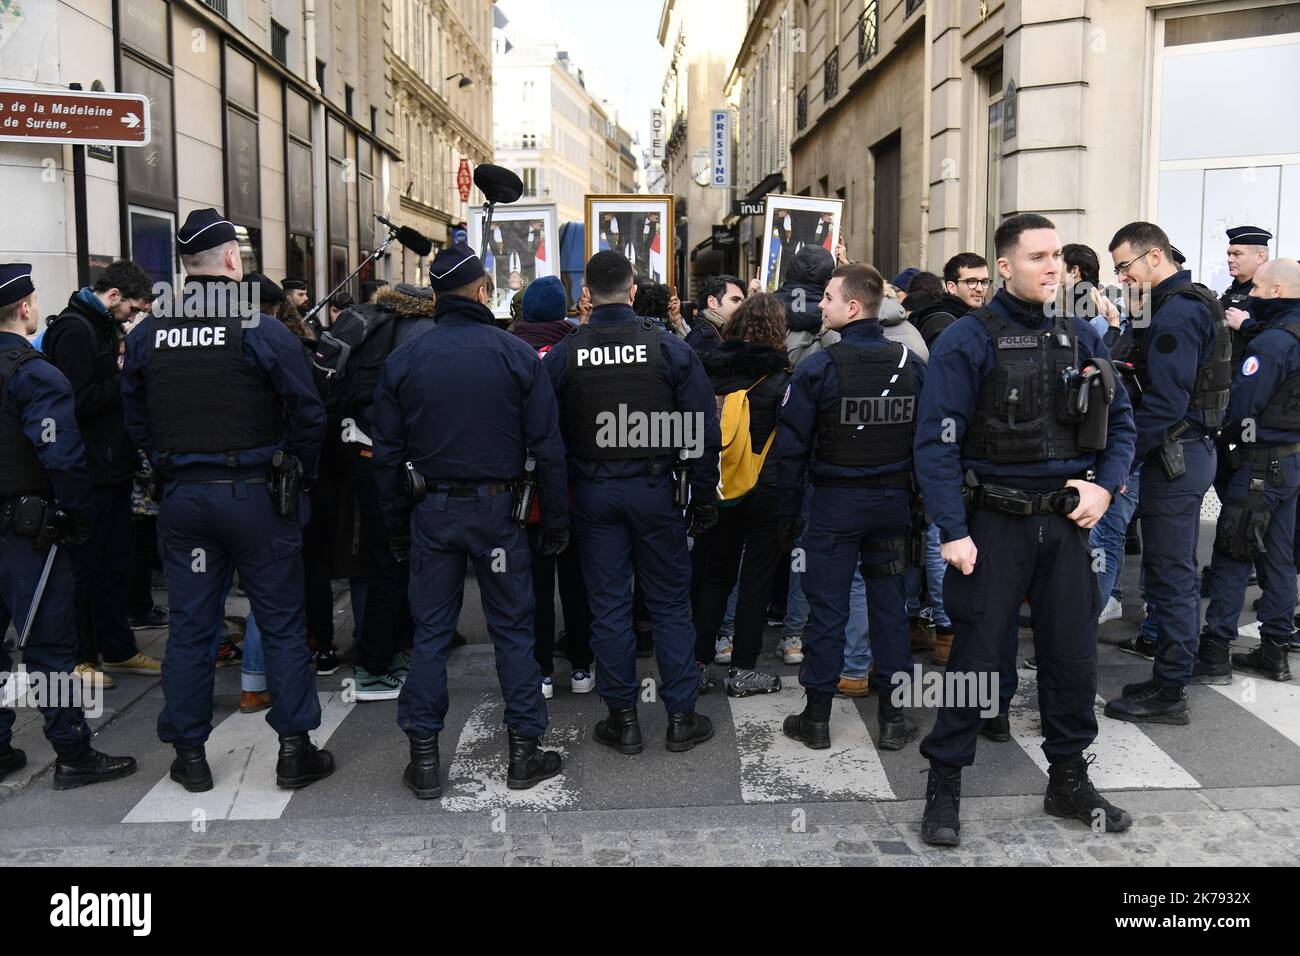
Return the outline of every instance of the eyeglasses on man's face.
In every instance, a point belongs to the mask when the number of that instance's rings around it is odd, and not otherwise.
[[[957,284],[964,285],[969,291],[986,290],[992,285],[992,278],[966,278],[964,279],[956,280]]]
[[[1154,247],[1152,247],[1132,259],[1118,263],[1115,267],[1115,274],[1117,278],[1121,278],[1128,273],[1132,266],[1153,251]]]

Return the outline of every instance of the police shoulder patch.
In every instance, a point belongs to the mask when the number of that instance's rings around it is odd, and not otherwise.
[[[1251,376],[1255,374],[1260,370],[1261,364],[1257,356],[1252,355],[1247,357],[1243,364],[1241,371],[1244,376]]]

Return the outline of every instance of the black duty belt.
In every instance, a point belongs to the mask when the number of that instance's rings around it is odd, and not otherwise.
[[[1068,514],[1077,508],[1080,500],[1078,491],[1074,489],[1063,489],[1052,491],[1031,491],[990,484],[982,484],[976,487],[964,486],[963,495],[977,507],[981,507],[1007,514],[1018,516],[1028,516],[1050,514]]]
[[[429,495],[444,494],[453,497],[478,497],[481,489],[483,489],[490,495],[514,491],[514,483],[497,481],[467,482],[460,480],[453,482],[424,476]]]
[[[1300,453],[1300,442],[1286,445],[1270,445],[1272,446],[1238,444],[1232,452],[1240,464],[1269,464],[1280,460],[1294,454]]]
[[[832,487],[872,487],[910,489],[912,485],[912,476],[910,471],[896,471],[877,475],[848,477],[812,475],[812,482],[813,486]]]

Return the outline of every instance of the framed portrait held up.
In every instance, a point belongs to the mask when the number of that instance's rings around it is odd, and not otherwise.
[[[670,286],[675,285],[675,222],[674,199],[672,195],[623,194],[619,195],[586,195],[585,200],[585,232],[587,257],[604,250],[618,251],[630,260],[637,276],[645,276]]]
[[[485,270],[492,278],[495,286],[490,307],[497,318],[509,318],[511,303],[534,280],[541,277],[560,274],[557,214],[553,201],[497,205],[494,211],[486,251],[478,248],[482,241],[483,211],[481,207],[471,209],[468,235],[470,246],[483,262]]]
[[[791,262],[798,251],[808,245],[821,246],[834,256],[840,235],[844,200],[771,194],[766,197],[764,240],[760,265],[760,278],[764,291],[775,291],[783,284]]]

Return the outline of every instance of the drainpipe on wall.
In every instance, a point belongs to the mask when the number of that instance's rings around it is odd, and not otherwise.
[[[314,187],[313,192],[313,217],[316,242],[314,283],[317,295],[322,295],[331,288],[329,265],[331,257],[328,229],[327,206],[320,198],[328,195],[323,188],[327,183],[328,169],[326,154],[325,114],[323,104],[312,100],[312,147]],[[310,89],[319,94],[323,94],[316,79],[316,0],[303,0],[303,24],[306,80]],[[323,316],[328,320],[328,311],[322,311]]]
[[[933,37],[931,7],[932,0],[924,9],[923,56],[923,134],[921,164],[923,176],[920,204],[920,240],[918,268],[926,272],[928,268],[930,217],[932,118]]]

